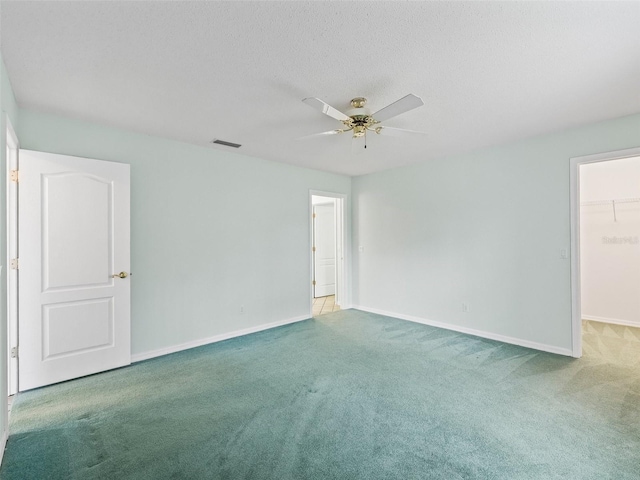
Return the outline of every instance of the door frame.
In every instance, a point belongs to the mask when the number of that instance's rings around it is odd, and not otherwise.
[[[580,251],[580,165],[616,160],[640,156],[640,147],[571,158],[570,163],[570,189],[571,211],[571,280],[572,324],[572,356],[579,359],[582,355],[582,323],[581,298]]]
[[[6,278],[7,298],[6,302],[7,322],[7,371],[8,395],[15,395],[18,391],[19,386],[18,365],[18,356],[12,357],[12,349],[18,347],[18,270],[11,267],[11,260],[18,257],[18,217],[18,182],[11,181],[11,170],[19,170],[19,151],[20,147],[18,138],[8,116],[5,113],[6,137],[6,244]]]
[[[310,316],[312,316],[313,306],[313,290],[314,270],[313,245],[313,232],[314,226],[312,196],[321,196],[335,199],[336,246],[336,304],[340,305],[341,309],[345,309],[350,308],[351,301],[349,283],[350,277],[348,274],[350,262],[350,242],[348,224],[348,196],[340,193],[312,190],[309,190],[308,202],[309,228],[309,238],[308,247],[310,267],[310,275],[308,295]]]

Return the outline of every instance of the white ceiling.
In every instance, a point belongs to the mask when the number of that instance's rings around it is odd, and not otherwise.
[[[18,103],[21,107],[59,114],[217,149],[333,172],[358,175],[450,155],[597,121],[640,112],[640,2],[132,2],[1,2],[2,52]],[[370,135],[366,153],[352,156],[348,134],[296,141],[301,136],[342,127],[340,123],[308,107],[300,100],[313,95],[344,111],[353,96],[366,96],[373,112],[411,92],[423,98],[425,106],[384,122],[389,126],[429,132],[426,136],[394,138]],[[215,138],[243,144],[239,151],[209,144]]]

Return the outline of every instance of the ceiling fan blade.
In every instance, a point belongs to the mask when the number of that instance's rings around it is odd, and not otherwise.
[[[298,138],[298,140],[310,138],[315,137],[325,136],[339,134],[344,132],[343,130],[335,129],[337,130],[332,130],[314,134],[303,136]]]
[[[378,111],[372,115],[378,122],[381,122],[416,108],[424,105],[423,99],[413,94],[409,94],[404,97]]]
[[[415,134],[422,135],[427,135],[426,132],[415,131],[406,129],[383,126],[381,126],[376,128],[376,132],[381,135],[388,136],[403,136]]]
[[[314,97],[311,97],[301,100],[306,104],[319,111],[335,119],[340,121],[349,120],[350,117],[331,106],[319,99]]]

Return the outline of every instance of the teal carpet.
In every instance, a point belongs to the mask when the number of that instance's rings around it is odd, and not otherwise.
[[[292,325],[139,363],[133,366],[20,394],[13,405],[10,426],[11,432],[0,473],[1,479],[297,479],[506,479],[598,479],[640,479],[640,367],[595,354],[577,360],[348,309]]]

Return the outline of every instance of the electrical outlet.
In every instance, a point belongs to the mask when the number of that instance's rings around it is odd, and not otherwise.
[[[469,312],[469,306],[468,304],[463,302],[461,305],[462,305],[462,311],[465,312]]]
[[[359,253],[363,253],[364,251],[364,246],[359,246],[358,249]]]
[[[568,250],[566,249],[561,249],[560,252],[560,258],[563,259],[567,259],[568,257]]]
[[[240,314],[243,314],[244,312],[244,305],[241,305],[240,308]]]

